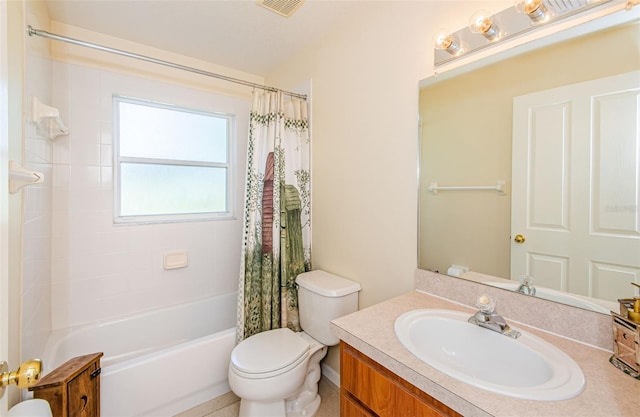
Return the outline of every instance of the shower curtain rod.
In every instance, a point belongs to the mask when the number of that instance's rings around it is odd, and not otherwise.
[[[284,94],[306,100],[307,96],[305,95],[278,89],[274,87],[267,86],[210,72],[158,59],[125,51],[104,46],[83,41],[51,33],[43,30],[35,29],[29,25],[27,29],[29,36],[37,36],[65,42],[102,51],[161,65],[190,72],[230,82],[264,90],[275,92],[280,91]]]

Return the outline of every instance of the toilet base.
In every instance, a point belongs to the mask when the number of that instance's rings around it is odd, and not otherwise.
[[[328,348],[319,344],[314,341],[320,349],[316,350],[310,358],[305,381],[301,388],[295,396],[286,400],[286,417],[311,417],[315,416],[320,406],[321,398],[318,393],[318,385],[321,375],[320,361],[326,355]]]
[[[290,409],[285,411],[286,402],[281,400],[270,403],[241,400],[240,402],[239,417],[255,417],[259,416],[264,417],[268,416],[297,417],[311,417],[315,416],[319,409],[322,400],[318,394],[316,397],[308,403],[301,409],[292,410]]]
[[[315,416],[319,409],[321,402],[321,398],[317,393],[313,400],[306,404],[304,408],[296,410],[288,410],[285,417],[310,417]]]
[[[286,416],[285,407],[285,403],[283,400],[279,400],[271,402],[248,401],[241,399],[239,413],[239,417],[277,416]]]

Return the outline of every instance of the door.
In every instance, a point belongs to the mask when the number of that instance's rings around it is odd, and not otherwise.
[[[8,98],[7,35],[7,2],[0,2],[0,361],[7,361],[9,357],[8,331],[9,326],[8,291],[9,285],[8,278],[8,189]],[[6,415],[8,408],[7,394],[0,398],[0,415]]]
[[[633,293],[629,282],[640,282],[640,70],[619,75],[534,93],[514,98],[513,130],[511,279],[516,279],[524,274],[533,276],[537,285],[588,296],[614,301],[624,294]]]

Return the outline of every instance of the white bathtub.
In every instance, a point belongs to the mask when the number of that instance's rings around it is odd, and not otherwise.
[[[230,391],[227,375],[231,352],[235,344],[235,328],[237,295],[235,292],[111,321],[73,329],[54,331],[42,357],[46,373],[73,357],[96,352],[105,352],[101,362],[101,417],[149,416],[158,417],[174,415]]]

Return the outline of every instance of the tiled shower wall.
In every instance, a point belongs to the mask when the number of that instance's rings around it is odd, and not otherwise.
[[[55,61],[53,65],[53,100],[72,133],[53,141],[52,298],[52,328],[56,329],[112,318],[236,290],[242,238],[242,205],[244,197],[244,180],[249,100],[221,95],[99,69]],[[237,143],[235,156],[235,219],[200,222],[114,225],[113,220],[113,144],[112,98],[114,94],[172,104],[188,108],[236,114]],[[177,250],[186,250],[188,257],[189,267],[173,270],[163,270],[163,253]]]
[[[44,177],[44,183],[29,186],[22,189],[23,203],[23,248],[21,304],[22,316],[22,360],[40,356],[51,331],[51,243],[52,219],[52,141],[37,130],[32,118],[31,108],[33,97],[37,97],[41,102],[50,105],[52,98],[51,78],[52,74],[52,63],[49,57],[49,41],[43,39],[25,38],[24,127],[24,159],[23,164],[26,169],[40,172]],[[39,24],[34,9],[27,17],[32,25]],[[49,22],[45,19],[40,19],[41,27]]]

